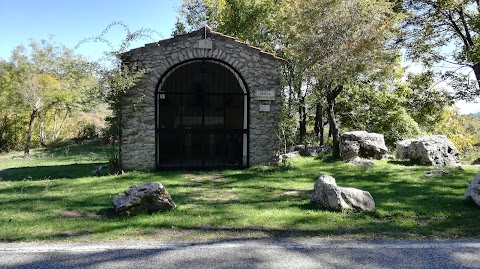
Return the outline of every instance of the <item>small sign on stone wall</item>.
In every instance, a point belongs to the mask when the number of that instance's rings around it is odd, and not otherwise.
[[[255,92],[255,99],[258,100],[269,100],[274,101],[275,99],[275,90],[259,89],[258,88]]]
[[[266,104],[268,105],[259,105],[259,111],[264,112],[270,112],[271,110],[271,109],[270,105]]]

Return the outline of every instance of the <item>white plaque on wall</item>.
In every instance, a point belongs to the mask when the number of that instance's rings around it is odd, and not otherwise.
[[[270,105],[266,104],[268,105],[259,105],[259,111],[264,112],[270,112],[271,110],[271,109]]]
[[[275,90],[257,89],[255,92],[255,99],[258,100],[275,100]]]

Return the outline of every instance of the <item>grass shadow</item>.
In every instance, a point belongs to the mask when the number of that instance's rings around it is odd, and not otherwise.
[[[337,158],[333,157],[333,155],[329,154],[327,155],[320,155],[314,158],[315,160],[319,160],[323,162],[324,163],[330,164],[338,162],[339,164],[341,161],[341,160]]]
[[[80,143],[79,144],[71,142],[46,147],[31,149],[29,157],[25,158],[23,152],[12,152],[4,154],[0,154],[0,159],[25,162],[31,162],[48,160],[63,161],[75,161],[77,162],[82,160],[97,161],[107,161],[111,149],[101,140],[89,142],[84,144]]]
[[[92,176],[92,172],[96,166],[100,165],[102,163],[90,163],[88,164],[73,164],[65,165],[43,166],[22,167],[16,168],[10,168],[0,171],[0,177],[4,181],[38,181],[43,180],[66,179],[74,179]]]
[[[97,212],[97,214],[98,216],[102,218],[109,219],[117,219],[121,217],[115,213],[115,209],[112,207],[106,207],[101,209]]]
[[[414,162],[405,160],[389,160],[388,162],[389,164],[405,166],[420,166],[420,165]],[[429,166],[424,166],[427,167]]]

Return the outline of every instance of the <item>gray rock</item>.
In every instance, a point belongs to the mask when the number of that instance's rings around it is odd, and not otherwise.
[[[301,155],[299,151],[291,151],[293,152],[289,152],[285,154],[280,155],[280,160],[283,160],[291,158],[296,158],[301,157]]]
[[[480,174],[476,174],[474,178],[468,187],[462,198],[463,201],[468,202],[472,201],[476,203],[479,207],[480,205]]]
[[[164,211],[176,208],[175,204],[165,188],[161,183],[155,182],[149,182],[142,185],[132,185],[123,194],[119,194],[116,198],[113,199],[113,203],[116,213],[129,215],[144,211],[149,212]]]
[[[360,146],[358,142],[354,141],[341,141],[340,144],[340,153],[341,157],[344,161],[348,161],[356,158],[359,157]]]
[[[319,149],[319,153],[332,153],[332,148],[331,146],[327,146],[323,145],[324,146],[320,146]]]
[[[448,171],[442,170],[431,170],[429,171],[424,171],[424,175],[428,177],[434,177],[448,175],[449,173]]]
[[[282,153],[280,152],[276,154],[278,155],[280,160],[289,159],[287,158],[308,157],[312,156],[315,157],[319,155],[319,154],[326,153],[331,153],[332,148],[329,146],[319,146],[321,147],[315,146],[307,146],[305,149],[305,145],[297,145],[290,147],[290,151],[286,153]]]
[[[384,158],[391,160],[395,160],[396,159],[395,155],[387,154],[386,154]]]
[[[372,196],[369,192],[353,188],[338,187],[333,177],[324,175],[320,177],[315,184],[314,188],[314,192],[310,197],[311,202],[328,209],[339,210],[345,209],[361,211],[375,211],[375,203]]]
[[[396,155],[398,159],[408,159],[413,162],[426,165],[441,166],[458,166],[460,162],[460,155],[458,151],[451,141],[445,135],[433,135],[431,136],[427,136],[416,139],[411,139],[398,142],[396,147],[397,155]]]
[[[413,140],[414,139],[407,139],[409,140],[404,140],[396,142],[396,159],[404,160],[409,159],[409,153],[408,155],[409,149],[409,147]]]
[[[110,170],[108,165],[102,165],[97,167],[92,171],[92,175],[97,176],[101,176],[108,175]]]
[[[290,147],[290,152],[295,151],[299,151],[306,150],[304,149],[308,147],[307,145],[307,147],[304,145],[294,145]]]
[[[374,165],[373,161],[360,158],[361,157],[354,157],[346,162],[360,167],[373,167]]]
[[[354,131],[352,132],[347,132],[343,134],[340,139],[340,154],[343,161],[348,161],[357,157],[365,158],[369,158],[382,159],[385,155],[388,149],[385,144],[384,137],[382,134],[373,133],[369,133],[365,131]]]

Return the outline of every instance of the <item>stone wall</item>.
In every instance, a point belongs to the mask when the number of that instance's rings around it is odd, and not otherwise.
[[[276,152],[278,148],[278,139],[277,134],[281,108],[281,75],[280,68],[284,61],[260,50],[237,41],[234,38],[210,31],[207,27],[194,32],[146,45],[143,47],[132,50],[124,54],[125,59],[148,71],[139,82],[122,97],[122,107],[121,111],[122,121],[122,149],[121,158],[124,169],[129,170],[152,170],[156,169],[155,156],[155,112],[155,95],[159,81],[170,68],[180,63],[195,59],[212,59],[227,63],[243,78],[250,95],[250,118],[249,161],[250,165],[267,164],[276,162]],[[275,100],[257,100],[255,95],[258,91],[275,89]],[[260,111],[260,105],[270,105],[270,111]]]

